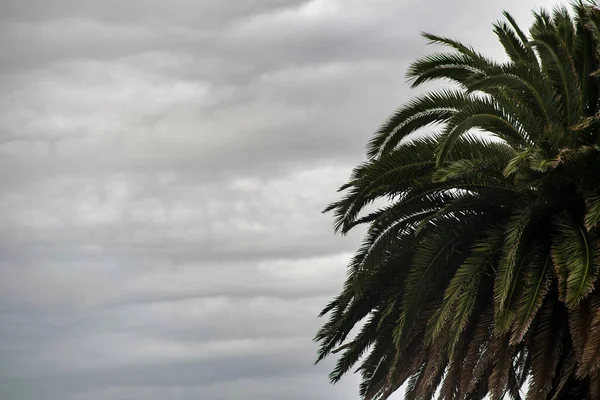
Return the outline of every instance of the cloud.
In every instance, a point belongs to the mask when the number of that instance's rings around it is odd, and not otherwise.
[[[432,50],[418,35],[425,30],[458,38],[500,57],[490,26],[505,7],[525,24],[532,4],[516,2],[501,4],[460,0],[419,3],[391,0],[320,0],[170,1],[7,0],[0,3],[0,88],[0,398],[8,400],[101,400],[340,399],[356,398],[357,378],[352,376],[333,387],[326,378],[333,361],[313,367],[316,350],[312,337],[321,322],[315,316],[341,286],[346,264],[360,240],[360,231],[343,238],[332,235],[331,216],[320,214],[356,164],[364,159],[364,145],[380,122],[412,94],[403,77],[409,61]]]

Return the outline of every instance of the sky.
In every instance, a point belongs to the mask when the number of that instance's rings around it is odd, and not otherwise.
[[[431,0],[427,2],[395,0],[0,0],[0,361],[0,400],[280,400],[358,400],[356,376],[330,386],[327,376],[333,360],[314,366],[317,347],[311,340],[322,321],[316,315],[342,285],[346,263],[360,241],[361,231],[342,238],[333,234],[332,217],[320,213],[348,177],[353,166],[365,159],[365,144],[383,119],[416,92],[409,90],[403,75],[410,61],[435,50],[418,35],[422,31],[458,38],[495,57],[501,54],[490,27],[506,8],[526,27],[533,7],[556,4],[548,0]]]

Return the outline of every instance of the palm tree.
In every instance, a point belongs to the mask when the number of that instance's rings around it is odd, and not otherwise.
[[[345,195],[326,209],[335,213],[335,230],[344,234],[360,223],[368,226],[364,241],[349,264],[347,279],[340,294],[321,311],[328,319],[314,339],[320,344],[318,362],[332,353],[340,354],[330,378],[334,383],[355,366],[362,377],[360,395],[366,399],[384,399],[404,384],[407,399],[478,399],[489,398],[566,399],[600,399],[600,147],[600,10],[593,4],[579,2],[572,5],[572,13],[564,7],[536,12],[528,37],[507,12],[504,21],[493,24],[495,32],[509,59],[500,63],[455,40],[428,34],[423,35],[431,42],[448,46],[450,51],[427,56],[412,64],[407,74],[413,87],[435,80],[452,81],[452,88],[432,90],[405,103],[376,133],[368,145],[368,161],[356,167],[348,183],[340,189]],[[364,207],[384,198],[385,206],[367,214]]]

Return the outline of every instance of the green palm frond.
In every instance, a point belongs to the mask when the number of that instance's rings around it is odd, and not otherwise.
[[[532,344],[532,350],[531,380],[527,396],[528,399],[545,399],[552,389],[552,383],[560,357],[563,343],[563,337],[566,333],[564,323],[564,315],[555,297],[549,297],[545,301],[539,314],[534,327],[535,339]]]
[[[598,222],[600,219],[600,194],[592,194],[585,199],[587,204],[587,211],[585,217],[585,225],[587,230],[589,231],[596,227]]]
[[[513,335],[511,340],[514,344],[522,341],[538,311],[549,289],[552,277],[551,274],[552,271],[551,258],[548,250],[544,251],[536,251],[524,274],[524,282],[515,316],[515,321],[513,329]]]
[[[445,46],[447,51],[424,57],[410,65],[406,76],[413,87],[432,81],[453,81],[453,88],[428,91],[403,104],[375,133],[367,147],[367,161],[354,168],[347,184],[340,188],[340,199],[325,209],[333,213],[335,231],[344,235],[359,225],[366,226],[365,238],[348,264],[346,279],[338,296],[326,305],[320,315],[327,318],[314,339],[319,345],[318,362],[335,353],[338,358],[329,379],[335,383],[352,370],[361,375],[360,394],[364,400],[384,400],[405,384],[407,399],[481,400],[488,397],[533,400],[596,399],[600,394],[600,293],[597,280],[600,267],[600,78],[600,9],[590,3],[576,2],[571,13],[564,7],[536,11],[528,36],[508,13],[492,27],[509,60],[499,63],[463,43],[443,36],[423,34],[430,42]],[[529,381],[526,395],[521,391]],[[375,203],[381,207],[367,211]]]
[[[468,95],[461,91],[449,89],[439,89],[422,95],[408,101],[403,107],[399,108],[389,120],[380,128],[369,142],[367,148],[367,154],[369,159],[373,159],[393,150],[405,138],[416,131],[429,125],[444,122],[457,110],[461,108],[468,99]]]
[[[497,257],[498,249],[502,242],[502,231],[498,229],[490,229],[483,238],[475,241],[472,247],[470,256],[460,265],[447,286],[442,303],[428,323],[428,330],[427,337],[429,341],[434,341],[449,321],[453,321],[452,326],[455,336],[455,343],[467,322],[469,311],[473,308],[480,286],[480,280],[483,274],[489,273],[489,269],[493,267]]]
[[[576,223],[570,216],[563,214],[555,216],[553,224],[555,231],[555,242],[553,245],[553,251],[555,260],[556,268],[566,272],[567,277],[565,298],[567,306],[573,306],[577,304],[593,291],[598,272],[599,263],[596,240],[587,233],[584,228]]]

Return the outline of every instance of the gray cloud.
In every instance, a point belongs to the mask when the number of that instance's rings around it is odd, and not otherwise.
[[[320,0],[170,1],[7,0],[0,2],[0,310],[0,398],[8,400],[87,400],[356,399],[357,380],[354,376],[332,387],[326,377],[332,361],[313,367],[316,346],[310,341],[320,323],[315,315],[342,284],[345,265],[360,238],[360,231],[342,239],[331,234],[331,216],[319,214],[362,157],[368,136],[395,107],[412,95],[404,83],[404,71],[411,60],[429,51],[418,32],[429,31],[459,38],[500,56],[489,26],[505,7],[526,24],[531,6],[545,2],[475,2],[460,0],[419,3],[391,0]]]

